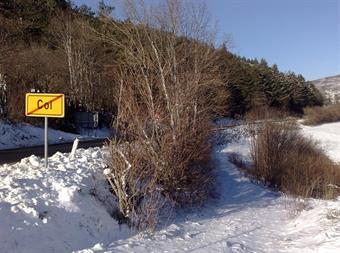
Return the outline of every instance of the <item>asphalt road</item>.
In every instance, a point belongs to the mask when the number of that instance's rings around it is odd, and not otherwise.
[[[19,161],[23,158],[33,155],[44,157],[44,146],[35,146],[33,147],[21,148],[2,150],[0,150],[0,164],[11,163]],[[49,157],[57,152],[66,153],[71,152],[72,147],[73,143],[64,143],[62,144],[53,144],[48,146],[48,151]],[[83,141],[80,140],[78,147],[79,148],[83,148],[96,147],[104,145],[106,139],[95,139],[97,140]]]

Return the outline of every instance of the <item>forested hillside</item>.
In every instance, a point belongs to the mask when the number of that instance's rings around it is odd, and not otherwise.
[[[302,109],[307,106],[322,105],[323,101],[323,97],[311,82],[307,82],[302,75],[291,72],[286,73],[280,72],[277,65],[269,66],[265,59],[258,60],[256,59],[252,60],[232,54],[223,49],[226,56],[225,65],[226,63],[225,72],[229,73],[225,80],[226,86],[231,93],[229,107],[233,117],[236,114],[241,115],[255,107],[267,106],[281,109],[294,113],[302,113]]]
[[[25,121],[23,97],[26,92],[34,91],[45,92],[64,92],[67,97],[67,110],[69,117],[74,110],[98,111],[116,114],[120,86],[119,73],[123,71],[129,71],[129,67],[123,64],[127,56],[121,48],[112,43],[106,38],[114,36],[123,45],[128,38],[121,32],[126,28],[135,25],[130,21],[115,21],[108,17],[114,8],[100,2],[97,14],[85,6],[78,7],[65,0],[1,0],[0,5],[0,70],[2,81],[5,85],[0,86],[0,105],[2,105],[1,116],[13,120]],[[225,96],[218,111],[225,115],[236,117],[241,116],[252,108],[265,106],[274,107],[296,113],[301,113],[304,106],[322,105],[323,101],[320,94],[311,83],[306,82],[302,75],[280,72],[276,65],[269,66],[264,59],[258,60],[245,59],[230,52],[225,45],[214,49],[219,68],[217,73],[223,82],[221,93]],[[178,36],[177,41],[184,48],[190,46],[185,40],[194,40]],[[201,47],[213,47],[202,42]],[[57,125],[59,127],[65,123],[60,121]]]

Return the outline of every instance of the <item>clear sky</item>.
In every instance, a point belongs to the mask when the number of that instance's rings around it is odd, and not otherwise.
[[[231,36],[231,50],[239,55],[251,58],[265,58],[269,64],[277,64],[281,70],[286,71],[290,70],[304,75],[307,80],[312,80],[327,76],[340,74],[340,0],[204,0],[207,5],[213,18],[218,21],[218,25],[220,33],[220,39]],[[75,0],[77,4],[87,4],[95,9],[98,0]],[[106,2],[115,6],[119,7],[119,0],[106,0]]]

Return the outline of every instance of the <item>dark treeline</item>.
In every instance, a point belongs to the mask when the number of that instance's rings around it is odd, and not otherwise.
[[[120,48],[115,46],[103,39],[103,35],[108,34],[122,40],[126,39],[121,33],[117,27],[134,25],[129,21],[119,22],[114,27],[104,20],[113,9],[102,2],[99,3],[98,13],[92,12],[90,8],[83,6],[78,7],[65,0],[0,0],[0,82],[7,84],[0,86],[0,103],[2,116],[15,121],[26,121],[24,114],[24,94],[31,91],[42,92],[61,92],[67,95],[67,110],[68,116],[65,121],[54,122],[56,127],[63,127],[70,119],[72,114],[75,110],[108,112],[113,116],[116,112],[119,89],[119,83],[116,79],[117,73],[122,71],[124,59],[127,57]],[[219,55],[220,74],[223,80],[226,93],[224,115],[235,117],[241,116],[251,109],[259,107],[273,107],[294,113],[302,113],[305,106],[321,105],[323,100],[320,94],[311,83],[306,82],[302,75],[280,72],[276,65],[269,66],[265,60],[251,60],[239,57],[229,51],[223,46],[215,50]]]
[[[266,60],[248,59],[232,54],[222,47],[224,69],[222,70],[226,75],[225,80],[226,86],[230,93],[229,102],[229,112],[233,118],[238,115],[243,115],[248,111],[260,107],[272,107],[286,111],[295,114],[302,114],[304,107],[308,106],[323,105],[323,97],[311,82],[307,82],[302,75],[298,75],[292,72],[285,73],[280,72],[277,65],[268,66]]]

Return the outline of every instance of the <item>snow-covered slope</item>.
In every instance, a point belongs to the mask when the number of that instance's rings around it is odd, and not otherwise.
[[[340,101],[340,75],[335,75],[337,76],[328,77],[312,81],[316,87],[317,88],[319,89],[322,94],[323,94],[333,103]]]
[[[0,120],[0,150],[5,149],[9,149],[13,148],[34,146],[39,145],[43,145],[44,141],[44,129],[42,128],[36,127],[26,123],[19,123],[15,124],[7,121]],[[84,138],[88,139],[97,138],[105,138],[111,135],[109,129],[97,129],[91,130],[83,129],[80,131],[80,135],[73,134],[60,131],[49,128],[48,135],[48,139],[50,144],[54,144],[68,142],[72,142],[76,138]]]
[[[39,145],[43,145],[44,141],[44,128],[35,127],[29,124],[24,123],[20,123],[14,124],[7,121],[0,121],[0,149],[7,149],[21,147],[25,147]],[[78,135],[63,132],[52,129],[49,129],[49,143],[53,144],[73,141]]]
[[[105,149],[97,148],[77,151],[75,161],[70,161],[67,155],[58,153],[50,158],[50,167],[46,170],[42,165],[42,160],[34,156],[27,158],[16,164],[0,166],[0,252],[135,252],[274,252],[338,252],[340,245],[340,199],[334,201],[308,200],[298,199],[274,192],[250,181],[241,174],[228,160],[229,154],[236,153],[249,159],[249,140],[245,138],[234,138],[232,143],[215,145],[213,155],[218,183],[217,189],[220,197],[210,200],[204,208],[178,211],[175,219],[164,219],[161,228],[152,235],[146,232],[138,233],[129,232],[125,225],[119,226],[110,215],[116,204],[109,191],[103,175]],[[324,130],[330,134],[331,128],[334,134],[331,138],[340,140],[340,133],[335,133],[340,127],[340,123],[334,123],[323,129],[311,127],[302,131],[319,138]],[[340,142],[324,147],[340,149]],[[237,130],[230,134],[237,136]]]

